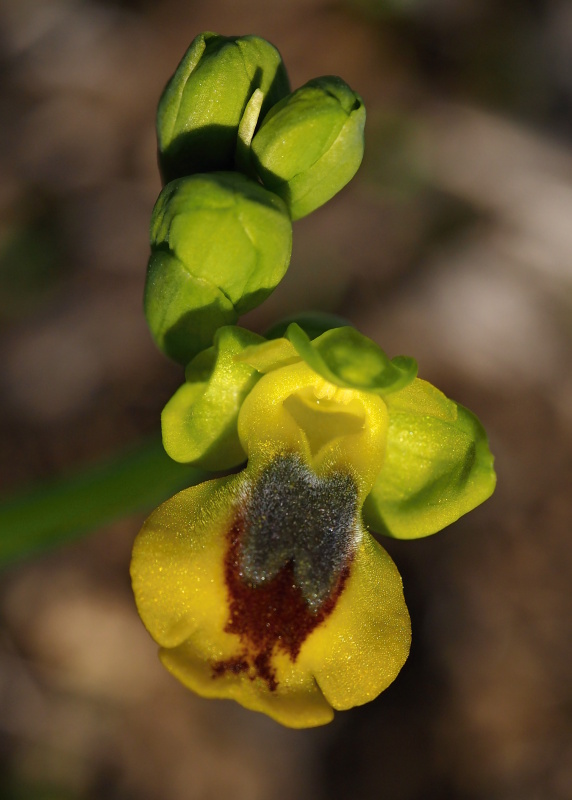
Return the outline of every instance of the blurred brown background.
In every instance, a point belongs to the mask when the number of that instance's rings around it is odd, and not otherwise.
[[[382,798],[389,800],[565,800],[572,797],[571,477],[572,379],[572,6],[568,0],[348,0],[344,2],[249,0],[1,0],[0,101],[0,477],[3,493],[108,455],[157,429],[160,410],[183,376],[155,350],[141,312],[149,216],[160,187],[155,159],[154,112],[159,93],[191,39],[201,30],[265,36],[281,49],[295,87],[320,74],[339,74],[364,97],[368,111],[366,158],[357,178],[333,202],[295,225],[293,265],[283,285],[247,322],[261,331],[279,315],[311,307],[343,313],[389,352],[417,356],[421,375],[476,412],[487,428],[496,457],[500,484],[494,499],[441,534],[415,543],[385,542],[402,573],[415,631],[411,658],[396,682],[377,702],[340,715],[326,728],[295,733],[229,702],[205,701],[190,694],[160,668],[153,644],[135,613],[127,575],[130,546],[142,519],[124,521],[4,574],[0,595],[0,797],[18,800],[219,800]]]

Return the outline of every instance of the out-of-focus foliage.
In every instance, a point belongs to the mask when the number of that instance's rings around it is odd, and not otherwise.
[[[22,230],[41,260],[55,241],[57,268],[45,294],[43,269],[18,302],[13,291],[0,294],[1,318],[10,321],[0,339],[0,478],[4,492],[96,459],[156,428],[157,414],[180,382],[179,372],[156,351],[140,314],[149,214],[159,191],[153,127],[156,99],[192,36],[207,27],[231,34],[248,30],[269,37],[294,67],[293,87],[324,71],[343,75],[368,105],[366,156],[355,181],[329,205],[301,221],[288,279],[255,317],[260,331],[304,305],[336,312],[394,353],[415,352],[426,377],[488,421],[500,477],[496,497],[446,534],[414,544],[390,540],[386,546],[402,567],[417,644],[400,680],[383,697],[324,731],[289,733],[237,710],[191,698],[161,671],[126,590],[125,570],[137,520],[4,576],[2,595],[2,791],[12,799],[50,791],[59,798],[159,797],[164,800],[201,795],[272,798],[371,798],[469,797],[473,800],[570,800],[571,683],[570,416],[570,261],[572,93],[572,20],[569,0],[387,0],[385,5],[349,0],[338,6],[309,3],[278,4],[136,0],[5,0],[0,6],[4,73],[0,90],[1,242],[10,229]],[[10,271],[20,280],[24,260],[10,258]],[[46,227],[36,235],[36,208]],[[27,209],[14,223],[13,209]]]

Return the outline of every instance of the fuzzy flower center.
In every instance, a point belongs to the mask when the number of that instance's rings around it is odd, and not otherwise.
[[[332,611],[347,579],[359,531],[356,484],[350,475],[338,472],[322,477],[317,476],[296,454],[277,456],[262,473],[245,497],[230,529],[225,564],[225,577],[229,599],[230,616],[225,630],[240,637],[243,651],[240,657],[213,665],[214,677],[229,672],[248,672],[250,678],[263,678],[272,691],[278,686],[271,661],[272,655],[277,648],[295,661],[305,639]]]

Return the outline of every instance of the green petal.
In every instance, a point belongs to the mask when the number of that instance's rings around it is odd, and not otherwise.
[[[243,401],[260,376],[254,368],[234,358],[245,348],[263,339],[256,334],[236,326],[228,326],[219,329],[216,333],[214,346],[196,356],[186,369],[186,381],[169,400],[162,413],[162,430],[164,447],[169,456],[177,461],[217,471],[231,468],[245,461],[246,456],[240,444],[237,431],[238,414]]]
[[[414,379],[417,371],[417,365],[414,359],[400,356],[390,360],[377,344],[350,327],[335,328],[326,332],[312,341],[297,324],[293,323],[288,327],[286,335],[297,352],[312,369],[328,381],[344,388],[373,392],[383,396],[401,389]]]
[[[470,411],[448,399],[430,384],[417,378],[412,384],[387,398],[389,425],[385,463],[364,505],[364,521],[373,530],[398,538],[409,539],[423,537],[437,532],[480,504],[492,494],[496,480],[486,435],[478,420]]]
[[[257,180],[256,173],[251,162],[251,151],[250,146],[259,118],[264,98],[263,93],[257,88],[248,102],[238,127],[237,142],[235,160],[235,168],[250,178]]]

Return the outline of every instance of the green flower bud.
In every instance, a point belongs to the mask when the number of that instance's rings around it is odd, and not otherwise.
[[[266,186],[284,199],[293,219],[301,218],[325,203],[346,185],[356,173],[363,157],[364,141],[365,108],[361,99],[344,81],[336,77],[324,77],[312,80],[276,104],[264,119],[251,144],[255,168]]]
[[[162,424],[163,444],[168,455],[176,461],[203,467],[210,470],[223,470],[235,467],[246,460],[246,455],[239,441],[237,427],[238,415],[243,401],[261,375],[254,368],[234,358],[246,348],[264,341],[260,336],[247,330],[233,326],[224,326],[217,331],[213,346],[199,353],[187,366],[185,375],[186,380],[169,401],[162,412]]]
[[[159,103],[157,117],[157,131],[160,166],[165,182],[193,173],[233,169],[239,124],[249,101],[255,91],[260,89],[263,99],[260,115],[264,116],[271,107],[289,92],[288,77],[279,53],[270,43],[256,36],[226,37],[208,32],[199,35],[194,39],[164,91]]]
[[[239,316],[260,304],[273,290],[282,278],[289,264],[292,242],[292,226],[286,207],[279,197],[239,173],[213,173],[190,176],[169,183],[160,194],[154,209],[151,222],[151,257],[148,268],[144,302],[146,317],[156,343],[168,356],[185,364],[198,352],[211,344],[216,331],[220,326],[235,323]]]

